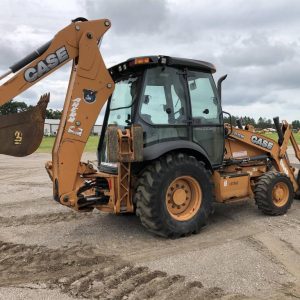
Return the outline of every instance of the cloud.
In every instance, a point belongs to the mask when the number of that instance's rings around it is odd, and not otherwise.
[[[19,59],[18,51],[13,50],[7,41],[2,41],[4,40],[0,38],[0,43],[1,47],[0,52],[0,69],[5,70],[7,70],[9,67],[11,65]]]
[[[81,16],[91,19],[108,18],[112,20],[112,27],[105,35],[101,48],[101,52],[108,67],[134,56],[163,54],[209,61],[215,64],[218,70],[216,78],[226,73],[230,75],[224,83],[223,99],[224,107],[242,115],[252,114],[270,117],[274,114],[286,114],[291,119],[299,118],[298,102],[300,70],[300,42],[299,30],[300,1],[296,0],[253,0],[249,1],[239,0],[218,1],[214,0],[183,0],[113,0],[109,1],[99,0],[63,0],[26,1],[26,6],[22,0],[2,0],[0,14],[0,68],[2,72],[10,65],[52,38],[57,31],[68,25],[71,19]],[[51,100],[50,107],[57,108],[62,107],[69,77],[66,69],[61,69],[32,88],[39,94],[51,91]]]
[[[295,48],[299,48],[298,43],[290,44],[283,43],[280,41],[271,42],[269,37],[264,35],[255,33],[251,36],[237,41],[235,43],[224,48],[223,52],[220,58],[219,58],[223,63],[232,67],[239,67],[260,66],[265,67],[277,65],[290,60],[297,54]]]
[[[194,25],[194,30],[207,31],[225,31],[229,30],[238,31],[246,31],[259,28],[262,29],[274,28],[286,31],[289,26],[293,26],[299,22],[300,5],[298,0],[275,0],[271,1],[265,0],[253,0],[249,1],[239,0],[228,0],[224,1],[212,0],[207,0],[195,1],[191,0],[181,1],[171,1],[167,1],[171,12],[168,21],[172,21],[183,28],[192,29],[191,25]],[[173,16],[176,15],[176,20]]]
[[[14,30],[10,31],[9,34],[1,34],[0,39],[0,69],[8,69],[8,67],[25,57],[28,54],[32,52],[47,41],[47,35],[50,35],[41,30],[35,29],[29,26],[21,25],[20,26],[16,26]],[[18,43],[15,41],[19,41]]]
[[[167,1],[161,0],[149,0],[145,1],[135,0],[125,0],[121,1],[113,0],[109,1],[101,0],[96,1],[86,0],[85,2],[87,14],[91,18],[106,18],[111,19],[113,26],[113,30],[118,34],[140,34],[144,35],[157,33],[161,30],[163,30],[163,26],[167,17]]]

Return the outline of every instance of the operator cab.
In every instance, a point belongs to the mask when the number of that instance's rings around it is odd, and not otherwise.
[[[145,57],[132,58],[109,69],[111,75],[115,82],[115,89],[107,104],[101,135],[98,147],[98,154],[101,171],[116,172],[116,165],[107,161],[105,135],[106,130],[108,125],[113,124],[119,127],[124,128],[133,124],[139,124],[143,127],[144,137],[144,161],[153,160],[168,152],[176,149],[189,153],[206,162],[213,168],[222,165],[224,150],[224,131],[221,104],[212,74],[217,70],[211,63],[189,59],[161,56],[149,56]]]

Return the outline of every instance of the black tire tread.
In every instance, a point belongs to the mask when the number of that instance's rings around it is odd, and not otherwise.
[[[273,181],[278,179],[280,177],[287,179],[290,181],[288,177],[287,175],[276,171],[269,171],[262,175],[259,179],[255,186],[255,191],[254,189],[255,196],[255,200],[256,204],[261,211],[265,214],[273,216],[280,215],[284,214],[290,208],[293,201],[288,201],[286,205],[279,209],[280,208],[275,208],[272,204],[272,199],[269,198],[268,193],[269,195],[269,190],[273,185]],[[292,183],[290,182],[291,187]]]
[[[165,237],[177,238],[183,236],[189,235],[193,233],[197,233],[205,224],[205,222],[198,223],[189,231],[182,234],[170,230],[160,218],[155,205],[152,205],[152,198],[156,192],[156,188],[159,182],[164,179],[164,175],[170,166],[179,168],[183,164],[189,164],[196,165],[199,170],[206,174],[207,178],[207,182],[211,183],[211,179],[210,172],[205,169],[205,165],[194,157],[181,153],[169,154],[153,162],[146,167],[138,180],[137,189],[134,195],[134,203],[136,203],[136,213],[139,217],[143,225],[150,231],[158,235]],[[209,213],[208,211],[207,216],[208,218]]]

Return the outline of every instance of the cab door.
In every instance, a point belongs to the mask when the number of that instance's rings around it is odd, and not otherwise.
[[[185,86],[186,84],[182,71],[176,68],[165,66],[159,66],[157,67],[147,69],[144,76],[144,83],[139,102],[139,110],[135,120],[137,123],[142,125],[144,132],[144,147],[171,141],[184,140],[189,140],[189,126],[187,126],[188,112],[187,106],[189,101],[187,99]]]
[[[224,131],[222,111],[220,101],[218,97],[216,87],[211,73],[208,73],[195,70],[188,70],[187,77],[187,81],[190,99],[191,111],[191,122],[192,138],[193,142],[201,146],[206,152],[212,165],[219,165],[223,162],[224,148]]]

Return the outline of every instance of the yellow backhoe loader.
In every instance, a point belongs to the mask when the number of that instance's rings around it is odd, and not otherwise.
[[[224,124],[221,100],[221,85],[226,76],[220,78],[216,87],[212,74],[217,70],[211,63],[201,61],[160,55],[132,58],[108,69],[105,66],[98,47],[104,34],[112,25],[108,19],[89,21],[83,18],[77,18],[68,26],[57,33],[52,40],[11,67],[0,78],[5,80],[0,87],[0,106],[14,98],[68,62],[73,62],[68,88],[58,131],[52,153],[52,161],[46,163],[46,169],[53,183],[54,200],[78,211],[90,211],[96,209],[117,214],[124,213],[136,213],[144,226],[154,233],[166,237],[179,237],[198,232],[206,222],[212,210],[213,202],[227,203],[244,199],[254,199],[259,209],[269,215],[283,215],[290,208],[295,194],[299,189],[299,183],[287,155],[287,148],[290,141],[299,160],[300,153],[290,125],[284,121],[280,125],[278,117],[274,119],[279,138],[278,143],[255,132],[251,126]],[[49,94],[42,96],[36,108],[14,115],[0,116],[0,154],[26,157],[38,148],[43,136],[43,127]],[[105,104],[106,110],[98,148],[98,167],[80,161],[84,148],[94,124]]]

